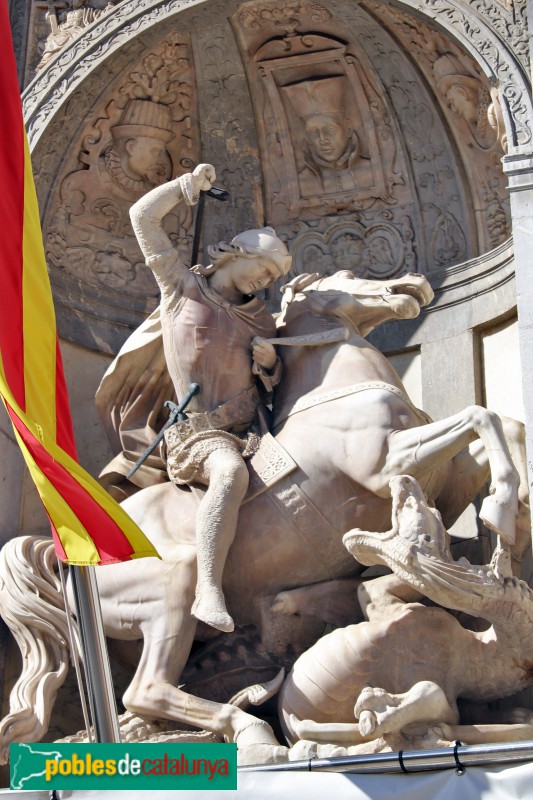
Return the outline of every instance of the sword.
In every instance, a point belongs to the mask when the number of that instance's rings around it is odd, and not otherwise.
[[[186,395],[178,405],[171,401],[165,401],[164,406],[170,410],[169,416],[167,421],[161,429],[156,437],[142,454],[126,476],[127,480],[135,473],[162,440],[164,436],[165,431],[177,422],[184,421],[187,417],[184,411],[194,396],[198,394],[200,390],[199,384],[195,383],[191,383]]]

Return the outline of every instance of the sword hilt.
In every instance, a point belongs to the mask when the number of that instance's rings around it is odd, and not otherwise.
[[[201,387],[196,383],[191,383],[187,393],[180,403],[176,404],[172,401],[165,401],[164,406],[170,410],[168,419],[155,438],[142,454],[126,476],[127,480],[135,473],[162,440],[164,436],[165,431],[177,422],[185,421],[186,417],[185,410],[193,397],[199,393]]]

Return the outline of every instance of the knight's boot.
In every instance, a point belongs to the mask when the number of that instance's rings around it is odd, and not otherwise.
[[[232,632],[234,629],[234,621],[227,611],[223,594],[221,590],[214,586],[205,587],[201,588],[197,585],[195,600],[192,607],[191,613],[199,620],[223,632]]]

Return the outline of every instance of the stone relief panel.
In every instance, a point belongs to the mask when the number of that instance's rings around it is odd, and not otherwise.
[[[403,11],[368,0],[365,4],[394,34],[415,58],[418,66],[432,87],[437,101],[460,151],[473,198],[481,252],[494,248],[510,236],[510,217],[509,200],[501,160],[508,148],[498,90],[490,84],[472,59],[442,34],[426,23],[415,19]]]
[[[75,302],[81,313],[93,314],[95,305],[101,307],[105,316],[115,315],[117,322],[126,322],[129,312],[136,311],[143,315],[157,306],[158,290],[150,271],[146,269],[129,221],[129,209],[134,202],[152,188],[188,170],[200,160],[197,126],[194,71],[189,40],[180,34],[172,34],[131,69],[95,113],[76,148],[77,167],[61,180],[51,221],[46,227],[46,256],[59,300]],[[191,248],[192,209],[185,208],[167,218],[167,230],[176,247]],[[113,350],[116,344],[109,342],[98,342],[102,349]]]
[[[484,15],[477,18],[471,16],[469,8],[465,10],[463,2],[450,0],[415,0],[413,5],[434,18],[438,25],[443,25],[447,28],[451,27],[454,33],[460,38],[464,38],[482,61],[492,82],[499,88],[501,103],[509,123],[508,128],[510,140],[509,145],[523,150],[529,147],[532,139],[532,123],[531,92],[530,85],[524,86],[522,71],[523,66],[508,58],[502,43],[502,35],[505,28],[497,12],[492,14],[491,22],[498,18],[497,35],[485,21]],[[480,1],[470,3],[477,13],[484,12],[489,8],[494,12],[497,8],[493,3]],[[521,38],[521,47],[524,47],[525,21],[525,9],[521,3],[513,6],[513,10],[522,8],[522,17],[524,28]]]
[[[463,168],[435,102],[418,70],[406,53],[387,33],[383,26],[378,24],[361,7],[351,9],[343,2],[341,11],[351,27],[357,28],[359,40],[380,76],[398,122],[399,135],[403,137],[409,162],[409,171],[416,198],[416,214],[413,218],[416,234],[415,249],[419,256],[419,269],[429,274],[438,273],[449,265],[459,263],[479,253],[480,249],[472,207],[471,189],[465,180]]]
[[[219,240],[248,227],[271,223],[297,254],[295,265],[306,262],[306,269],[325,269],[342,262],[343,248],[353,256],[353,272],[386,276],[413,269],[437,276],[501,242],[508,235],[507,196],[496,181],[504,139],[495,91],[464,51],[409,12],[401,13],[438,54],[425,72],[409,38],[400,39],[388,4],[334,0],[328,3],[304,2],[203,3],[179,15],[182,44],[188,46],[189,76],[180,80],[191,87],[189,117],[183,117],[184,97],[174,103],[145,91],[136,73],[150,75],[145,64],[147,42],[156,42],[172,16],[170,4],[145,1],[140,7],[124,1],[108,11],[110,27],[122,25],[111,43],[122,42],[116,60],[109,58],[98,67],[98,84],[116,87],[99,106],[74,92],[68,98],[74,118],[82,107],[91,108],[88,127],[65,156],[65,131],[77,128],[68,120],[47,126],[46,147],[39,145],[38,180],[45,199],[45,218],[52,277],[59,301],[85,314],[103,304],[105,317],[131,328],[157,302],[129,229],[127,208],[155,177],[131,172],[144,145],[139,142],[122,151],[120,131],[141,122],[141,101],[147,102],[145,125],[163,130],[162,148],[172,163],[171,174],[162,149],[153,170],[163,180],[204,159],[217,165],[218,183],[231,191],[230,203],[207,203],[203,242]],[[36,84],[58,81],[58,70],[78,64],[69,45],[40,72]],[[89,70],[95,59],[95,32],[103,23],[102,17],[79,32],[77,41]],[[165,143],[166,121],[149,115],[150,103],[169,108],[179,136]],[[480,151],[489,171],[477,187],[466,172],[473,152]],[[171,222],[176,246],[190,246],[192,217]],[[47,104],[32,117],[32,98],[26,98],[35,137],[49,112]],[[95,203],[75,202],[86,186],[91,188]],[[106,333],[98,347],[116,349]],[[452,87],[446,85],[455,74],[467,79]],[[97,228],[113,236],[105,247]],[[436,16],[442,4],[431,0],[431,16]],[[124,79],[113,74],[119,62]],[[458,158],[459,138],[466,143]],[[344,225],[345,239],[334,222]]]
[[[34,61],[38,59],[38,63],[34,66],[37,71],[43,69],[54,57],[58,53],[89,26],[113,8],[120,0],[52,0],[48,2],[35,2],[35,9],[41,12],[44,16],[44,20],[39,18],[35,24],[36,32],[41,33],[36,38],[33,57]],[[46,25],[47,36],[42,34],[43,21]]]
[[[30,144],[37,146],[47,121],[64,105],[65,98],[75,92],[91,71],[102,66],[109,53],[122,46],[130,46],[135,36],[148,33],[152,26],[180,15],[200,18],[207,8],[207,3],[198,6],[195,0],[122,0],[109,14],[107,18],[89,26],[84,33],[79,47],[66,46],[54,62],[53,69],[42,70],[31,92],[23,98]],[[525,26],[525,0],[516,0],[512,3],[483,0],[471,0],[468,4],[462,0],[402,0],[403,4],[413,9],[417,16],[434,18],[451,35],[463,41],[467,47],[477,52],[484,69],[501,87],[506,106],[505,113],[512,135],[512,146],[522,148],[527,146],[532,137],[530,121],[532,107],[527,82],[504,33],[510,29],[513,46],[515,37],[513,26],[523,21],[521,39],[526,43]],[[231,0],[219,8],[225,10],[225,15],[231,14],[236,4]],[[209,5],[209,10],[220,5],[214,0]],[[508,11],[507,15],[501,13],[504,8]]]
[[[343,33],[342,24],[323,6],[312,2],[264,3],[244,4],[232,19],[245,59],[254,101],[265,183],[266,215],[275,225],[288,219],[319,218],[329,213],[360,210],[379,204],[386,205],[406,199],[402,154],[398,150],[387,108],[372,71]]]

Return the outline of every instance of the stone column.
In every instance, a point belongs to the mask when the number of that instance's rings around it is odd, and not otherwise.
[[[456,322],[452,314],[442,315],[441,338],[425,341],[421,346],[422,364],[423,409],[435,419],[441,419],[459,412],[466,407],[481,402],[482,391],[480,369],[479,343],[478,338],[471,327],[457,331],[447,330],[444,324]],[[491,551],[488,532],[478,524],[479,502],[469,505],[450,530],[453,536],[470,541],[464,541],[459,549],[454,546],[454,557],[464,556],[473,562],[486,563],[490,558]],[[477,529],[478,535],[476,541],[472,539]]]
[[[525,411],[526,433],[530,494],[533,486],[533,154],[511,154],[504,157],[503,162],[504,168],[509,180],[514,246],[518,320],[523,393]]]
[[[479,372],[480,363],[478,341],[472,329],[468,328],[451,334],[444,329],[441,338],[424,342],[421,349],[422,363],[423,408],[432,418],[439,419],[453,415],[466,407],[480,402],[482,390]]]

